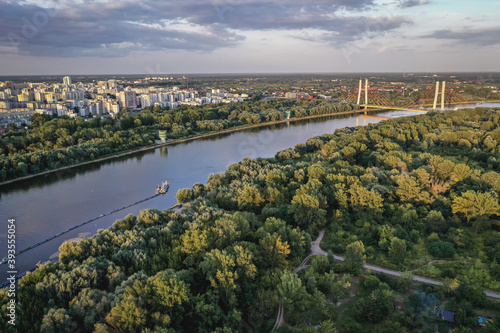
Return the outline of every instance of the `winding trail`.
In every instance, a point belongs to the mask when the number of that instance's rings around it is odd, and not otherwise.
[[[284,322],[284,308],[281,302],[279,305],[278,312],[278,314],[276,322],[274,326],[273,327],[272,331],[274,331],[278,329]]]
[[[311,252],[293,272],[295,274],[304,269],[308,267],[307,263],[312,256],[316,255],[320,255],[327,256],[327,252],[320,248],[320,244],[327,229],[323,229],[316,240],[311,242]],[[394,276],[401,277],[401,272],[396,271],[368,264],[364,264],[362,268],[369,270],[385,274]],[[277,330],[284,322],[284,309],[282,303],[280,302],[278,311],[278,315],[274,326],[272,331]],[[444,284],[442,282],[424,277],[413,275],[412,278],[415,281],[421,282],[438,286],[442,286]],[[486,296],[491,298],[500,299],[500,294],[495,292],[489,291],[485,291]],[[334,255],[334,259],[342,262],[346,259],[342,256]]]

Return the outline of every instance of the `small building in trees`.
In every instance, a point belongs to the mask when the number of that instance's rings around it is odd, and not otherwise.
[[[444,309],[437,313],[437,315],[442,319],[447,322],[452,323],[454,323],[455,322],[454,317],[454,312],[452,312]]]

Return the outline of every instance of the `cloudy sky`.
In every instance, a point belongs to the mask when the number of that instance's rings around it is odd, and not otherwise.
[[[277,0],[273,1],[251,0],[0,0],[0,75],[25,74],[142,74],[193,73],[333,72],[472,71],[500,71],[500,0]]]

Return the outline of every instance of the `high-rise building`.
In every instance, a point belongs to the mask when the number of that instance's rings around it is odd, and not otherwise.
[[[17,100],[20,102],[26,102],[30,101],[30,95],[28,94],[20,94],[17,96]]]
[[[67,86],[71,86],[72,82],[71,77],[69,76],[65,76],[63,79],[63,85]]]
[[[120,92],[119,96],[122,107],[132,108],[136,108],[137,107],[136,98],[136,93],[133,91],[124,91]]]

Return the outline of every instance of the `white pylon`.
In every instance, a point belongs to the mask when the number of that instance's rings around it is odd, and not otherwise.
[[[358,95],[357,102],[358,107],[360,104],[361,97],[362,85],[362,81],[360,78],[359,83]]]
[[[361,100],[361,95],[364,90],[365,104],[365,108],[367,108],[368,102],[368,90],[369,82],[367,78],[365,81],[365,85],[363,89],[363,83],[361,78],[359,81],[358,97],[357,100],[357,104],[359,107]]]
[[[440,93],[439,88],[440,82],[438,81],[436,81],[436,87],[434,101],[433,105],[433,109],[436,110],[437,107],[438,95],[441,94],[441,111],[444,111],[445,93],[446,81],[442,81],[442,88]]]
[[[368,102],[368,90],[369,82],[367,78],[365,81],[365,108],[367,108]]]

